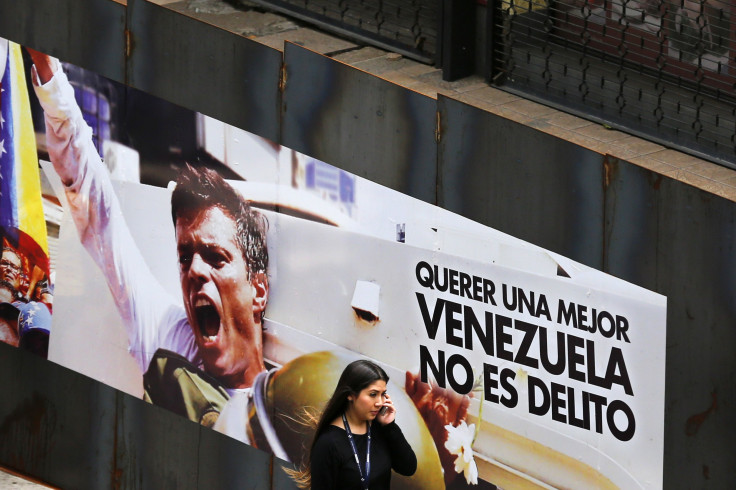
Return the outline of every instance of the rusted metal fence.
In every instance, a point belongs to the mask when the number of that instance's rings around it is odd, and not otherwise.
[[[402,53],[417,60],[442,66],[445,80],[469,74],[473,69],[473,32],[476,14],[486,5],[486,32],[476,38],[486,40],[486,74],[491,84],[559,108],[736,169],[736,4],[725,0],[511,0],[466,1],[444,0],[254,0],[255,3],[371,44]],[[457,33],[470,35],[459,39]]]
[[[337,33],[345,34],[368,43],[393,50],[423,62],[434,63],[438,47],[438,34],[441,0],[254,0],[250,3],[259,4],[301,19]]]
[[[488,2],[487,26],[489,31],[488,74],[491,83],[629,131],[717,162],[736,168],[736,16],[736,3],[722,0],[493,0]]]

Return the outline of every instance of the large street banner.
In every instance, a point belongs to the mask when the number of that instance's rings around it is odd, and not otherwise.
[[[451,462],[444,470],[454,472],[456,455],[443,449],[449,435],[473,450],[469,463],[444,480],[465,482],[466,468],[475,463],[480,479],[508,489],[524,485],[575,488],[656,488],[661,486],[663,443],[664,358],[664,298],[606,277],[595,287],[595,273],[566,263],[570,278],[549,266],[538,273],[449,255],[269,212],[270,296],[264,327],[264,352],[269,365],[277,366],[271,401],[284,418],[275,422],[289,459],[298,462],[305,436],[298,425],[282,421],[300,417],[299,407],[318,407],[328,398],[344,365],[353,358],[368,357],[384,365],[394,381],[390,392],[406,392],[399,423],[425,421],[415,431],[435,465],[442,457]],[[63,237],[55,317],[52,358],[120,388],[140,386],[140,371],[122,377],[119,365],[110,363],[110,356],[127,356],[127,344],[113,301],[108,296],[103,278],[81,246],[73,230]],[[171,296],[177,295],[175,239],[168,211],[168,191],[123,183],[118,188],[125,218],[147,263],[168,286]],[[430,488],[431,477],[412,488]],[[573,278],[578,271],[585,277],[581,285]],[[462,411],[462,395],[467,395],[469,405]]]
[[[324,163],[195,113],[200,160],[179,163],[168,187],[143,185],[137,179],[147,154],[115,142],[96,128],[84,129],[91,116],[80,102],[95,87],[71,85],[59,71],[36,92],[50,120],[45,129],[49,160],[41,164],[64,209],[59,235],[53,321],[49,359],[301,466],[315,431],[310,419],[321,412],[344,367],[353,359],[368,358],[383,366],[391,378],[388,390],[397,409],[397,421],[420,461],[413,477],[392,476],[394,488],[662,488],[666,298],[499,232],[366,181]]]

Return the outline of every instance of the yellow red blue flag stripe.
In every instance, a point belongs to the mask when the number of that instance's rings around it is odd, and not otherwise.
[[[25,76],[21,48],[18,44],[8,42],[7,57],[0,66],[5,65],[5,69],[0,80],[0,224],[3,228],[3,235],[30,256],[47,263],[37,263],[43,270],[47,268],[48,247],[45,220],[43,210],[37,153],[29,99]]]

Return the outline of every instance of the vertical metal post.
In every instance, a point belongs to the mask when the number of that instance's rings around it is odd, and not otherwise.
[[[442,5],[440,19],[440,55],[443,80],[452,81],[470,75],[474,72],[476,9],[476,2],[468,0],[442,0]]]
[[[486,11],[486,37],[487,41],[486,52],[486,64],[484,72],[485,79],[489,84],[500,85],[503,83],[503,67],[505,63],[504,54],[503,20],[502,0],[487,0]]]

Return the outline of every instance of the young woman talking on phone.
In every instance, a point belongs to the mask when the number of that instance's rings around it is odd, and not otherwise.
[[[346,367],[331,398],[327,403],[318,424],[311,450],[311,490],[349,489],[370,490],[390,489],[391,469],[400,474],[410,476],[416,471],[417,463],[415,454],[395,421],[396,410],[387,391],[388,376],[382,368],[367,360],[357,360]]]

